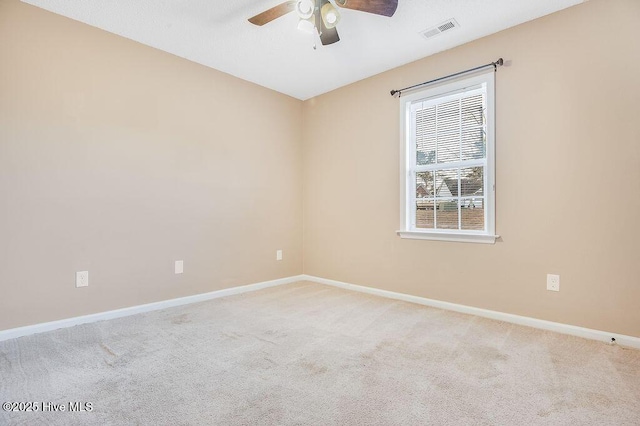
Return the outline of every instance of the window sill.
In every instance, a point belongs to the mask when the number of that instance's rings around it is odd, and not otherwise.
[[[395,231],[402,239],[412,239],[429,240],[453,242],[478,243],[489,244],[494,244],[496,239],[500,237],[497,235],[489,235],[467,234],[445,233],[410,231]]]

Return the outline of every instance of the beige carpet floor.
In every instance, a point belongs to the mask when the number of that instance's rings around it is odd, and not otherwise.
[[[91,401],[92,412],[0,412],[1,425],[474,425],[640,425],[640,351],[338,289],[306,281],[236,296],[0,342],[0,402],[14,401],[63,404]]]

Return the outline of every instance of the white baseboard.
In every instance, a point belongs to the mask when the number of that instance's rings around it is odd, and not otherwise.
[[[554,332],[610,343],[615,339],[615,343],[622,346],[640,349],[640,338],[631,336],[591,329],[565,324],[511,314],[431,299],[400,293],[363,286],[307,275],[301,275],[304,280],[384,297],[418,304],[492,319]]]
[[[72,327],[76,325],[123,317],[151,311],[189,304],[243,293],[300,281],[309,281],[355,291],[461,313],[473,315],[516,324],[609,343],[613,337],[616,343],[623,346],[640,349],[640,338],[543,320],[463,305],[431,299],[333,280],[307,275],[299,275],[279,279],[225,289],[189,296],[98,313],[0,331],[0,341],[11,339],[58,329]]]
[[[11,339],[58,329],[71,327],[76,325],[123,317],[151,311],[189,304],[262,289],[295,282],[303,280],[303,276],[300,275],[230,288],[178,298],[134,306],[98,313],[16,328],[0,331],[0,341]]]

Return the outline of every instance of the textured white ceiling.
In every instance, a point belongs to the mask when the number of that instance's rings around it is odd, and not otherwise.
[[[262,27],[249,24],[248,18],[285,0],[22,0],[28,3],[233,75],[299,99],[304,100],[387,70],[582,2],[576,0],[400,0],[396,14],[391,18],[340,8],[342,17],[338,27],[341,42],[323,47],[316,36],[297,31],[297,15],[291,13]],[[461,27],[426,40],[418,32],[454,17]]]

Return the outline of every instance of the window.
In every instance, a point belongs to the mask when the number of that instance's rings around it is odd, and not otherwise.
[[[494,70],[491,72],[435,87],[401,97],[402,148],[401,157],[401,228],[398,234],[404,238],[431,239],[438,240],[495,243],[494,128]]]

